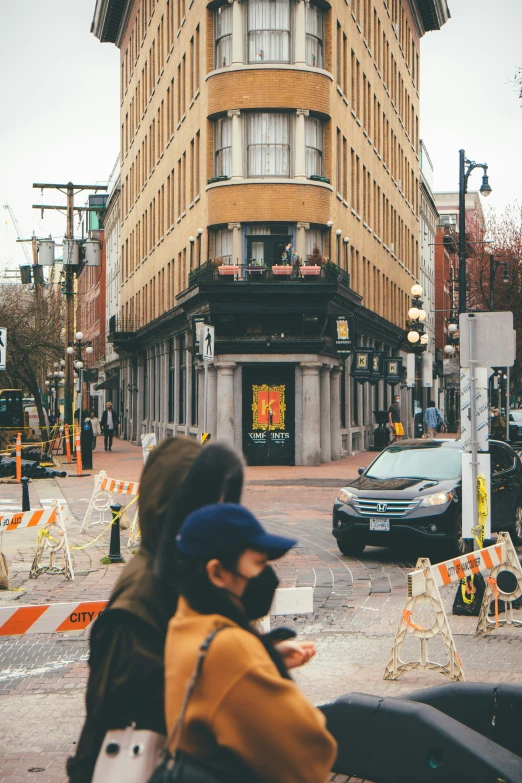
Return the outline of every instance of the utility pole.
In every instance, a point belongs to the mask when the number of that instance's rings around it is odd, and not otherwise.
[[[65,239],[72,242],[74,238],[74,211],[98,211],[97,207],[74,207],[74,198],[76,194],[84,190],[101,191],[107,191],[107,186],[99,185],[77,185],[70,182],[66,184],[42,183],[33,183],[33,188],[41,189],[55,189],[65,194],[67,198],[66,215],[66,230]],[[66,308],[66,345],[72,345],[74,341],[75,328],[74,307],[74,276],[78,269],[76,265],[70,263],[64,258]],[[66,354],[64,400],[64,422],[70,425],[70,431],[72,436],[74,393],[73,395],[74,379],[74,355]],[[42,210],[49,209],[64,211],[63,206],[49,205],[33,205],[33,208]]]

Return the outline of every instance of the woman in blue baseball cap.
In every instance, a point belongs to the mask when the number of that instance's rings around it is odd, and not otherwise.
[[[288,668],[305,664],[316,651],[311,643],[284,642],[275,646],[272,640],[259,636],[250,623],[268,614],[279,581],[268,561],[282,557],[297,542],[268,533],[247,509],[231,502],[203,507],[188,516],[177,535],[177,554],[172,553],[170,566],[164,556],[160,576],[167,589],[174,589],[170,573],[177,573],[178,608],[169,625],[165,651],[165,704],[167,727],[172,736],[171,751],[175,746],[180,752],[178,763],[211,771],[215,780],[236,783],[263,781],[274,783],[323,783],[335,758],[336,743],[326,729],[324,715],[309,703],[289,676]]]

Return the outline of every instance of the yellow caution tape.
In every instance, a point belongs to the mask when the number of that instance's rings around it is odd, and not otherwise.
[[[477,507],[479,520],[477,525],[472,529],[473,535],[479,549],[483,549],[485,537],[486,519],[489,513],[489,504],[486,480],[483,474],[477,475]],[[474,584],[474,574],[461,580],[461,588],[463,601],[468,604],[472,604],[475,599],[476,588]],[[468,578],[470,582],[470,586],[468,588]]]
[[[139,498],[139,493],[133,499],[127,506],[123,506],[121,510],[114,517],[99,535],[91,541],[81,546],[70,546],[69,549],[78,551],[82,550],[93,544],[100,539],[115,522],[119,519],[123,512],[130,508]]]

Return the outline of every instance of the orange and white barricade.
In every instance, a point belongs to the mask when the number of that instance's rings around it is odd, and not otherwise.
[[[93,622],[106,606],[108,601],[95,601],[23,606],[0,608],[0,637],[39,633],[57,633],[73,631],[83,631]]]
[[[56,511],[54,515],[38,532],[38,539],[37,548],[30,572],[30,578],[36,578],[43,573],[47,573],[55,575],[63,575],[66,580],[74,580],[74,574],[65,523],[66,515],[64,511],[64,505],[58,501],[52,500],[52,510]],[[45,563],[47,555],[49,559]]]
[[[480,636],[494,626],[500,624],[522,625],[512,618],[512,602],[522,595],[522,570],[509,534],[501,532],[495,545],[433,565],[425,558],[420,558],[417,562],[415,571],[408,574],[408,595],[385,671],[384,679],[395,679],[405,672],[417,669],[436,671],[455,681],[465,679],[460,657],[457,651],[438,588],[460,582],[463,578],[480,573],[487,577],[486,587],[476,632]],[[430,661],[428,654],[428,640],[439,634],[442,636],[448,660],[445,665]],[[400,659],[401,650],[408,634],[420,640],[420,655],[418,659],[406,663]],[[431,627],[425,628],[412,621],[413,611],[422,603],[430,605],[435,614],[435,619]],[[506,619],[496,623],[488,620],[489,607],[493,596],[498,601],[499,595],[506,604]],[[512,593],[504,593],[499,590],[496,580],[499,573],[505,569],[516,576],[517,586]]]
[[[80,532],[83,532],[92,526],[103,524],[108,525],[111,521],[110,505],[114,503],[113,494],[121,494],[130,497],[134,497],[139,494],[140,482],[132,482],[109,478],[105,471],[101,471],[95,478],[94,488],[85,517],[82,524]],[[137,510],[130,525],[129,547],[137,543],[140,536]]]
[[[31,528],[42,524],[46,525],[54,522],[56,518],[56,508],[43,509],[25,512],[18,512],[2,515],[0,515],[0,532],[8,532],[24,528]]]

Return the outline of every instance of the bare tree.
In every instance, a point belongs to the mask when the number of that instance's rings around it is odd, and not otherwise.
[[[63,354],[63,342],[62,338],[63,316],[59,297],[50,285],[47,289],[39,286],[35,291],[21,285],[2,285],[0,289],[0,321],[8,330],[6,362],[6,370],[0,380],[4,387],[21,388],[34,397],[39,419],[40,427],[46,441],[46,424],[41,394],[41,384],[53,362],[60,359]]]
[[[492,243],[480,246],[482,250],[475,253],[468,261],[468,279],[469,285],[468,300],[471,308],[479,310],[490,310],[491,293],[493,293],[495,311],[513,311],[514,324],[517,334],[517,344],[521,345],[522,335],[522,208],[516,203],[507,207],[499,217],[493,210],[486,217],[486,236]],[[522,381],[522,361],[517,359],[512,374],[513,388],[518,389]],[[497,268],[492,291],[490,285],[490,255],[494,256],[494,264]]]

